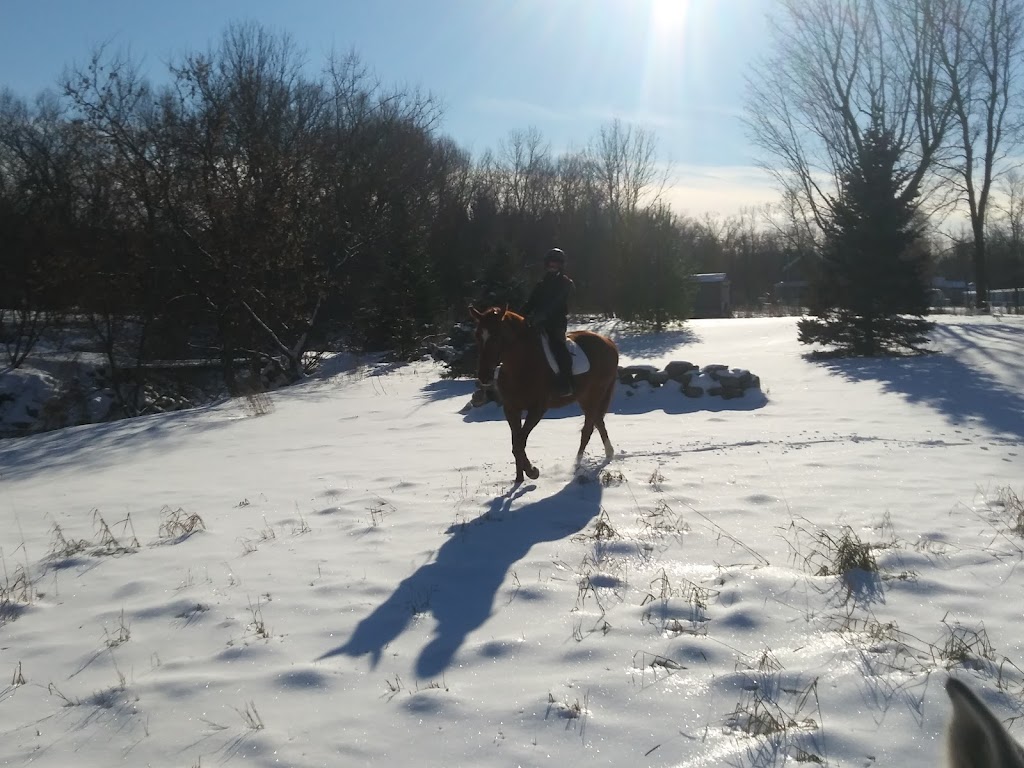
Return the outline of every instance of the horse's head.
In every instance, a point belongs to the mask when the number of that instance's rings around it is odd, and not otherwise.
[[[478,361],[477,380],[483,387],[493,385],[494,373],[501,359],[503,347],[510,330],[506,321],[506,317],[511,315],[506,307],[494,307],[481,311],[470,306],[470,312],[476,324],[476,341],[478,352]]]

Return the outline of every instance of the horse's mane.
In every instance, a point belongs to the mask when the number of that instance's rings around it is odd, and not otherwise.
[[[511,319],[517,321],[522,322],[526,319],[522,315],[503,306],[499,306],[495,305],[487,309],[483,310],[483,314],[488,314],[493,313],[499,316],[500,319]]]

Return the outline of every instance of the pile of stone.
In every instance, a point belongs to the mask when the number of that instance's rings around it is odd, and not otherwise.
[[[628,395],[645,383],[654,389],[672,385],[678,387],[679,391],[687,397],[696,398],[707,395],[730,399],[742,397],[748,389],[760,389],[759,377],[744,369],[732,368],[726,365],[714,364],[701,367],[686,361],[672,361],[662,370],[650,365],[632,365],[618,368],[618,379]],[[494,402],[500,403],[500,399],[494,387],[483,388],[478,385],[469,403],[462,412]]]
[[[706,394],[729,399],[740,397],[749,389],[760,389],[760,378],[745,369],[731,368],[727,365],[717,364],[706,365],[702,368],[695,364],[684,361],[671,361],[662,371],[653,366],[635,365],[620,367],[618,375],[620,384],[635,388],[641,383],[646,383],[652,387],[660,387],[675,383],[684,395],[695,398]]]

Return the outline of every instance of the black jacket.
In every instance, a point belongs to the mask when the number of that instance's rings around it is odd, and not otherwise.
[[[574,291],[574,283],[566,274],[560,272],[545,274],[544,278],[536,285],[523,309],[523,314],[532,325],[542,327],[557,325],[564,328],[567,323],[569,301]]]

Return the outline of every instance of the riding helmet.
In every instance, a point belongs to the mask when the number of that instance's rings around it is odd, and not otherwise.
[[[544,263],[547,264],[552,262],[556,262],[564,267],[566,259],[564,251],[561,249],[556,247],[549,250],[546,254],[544,259]]]

